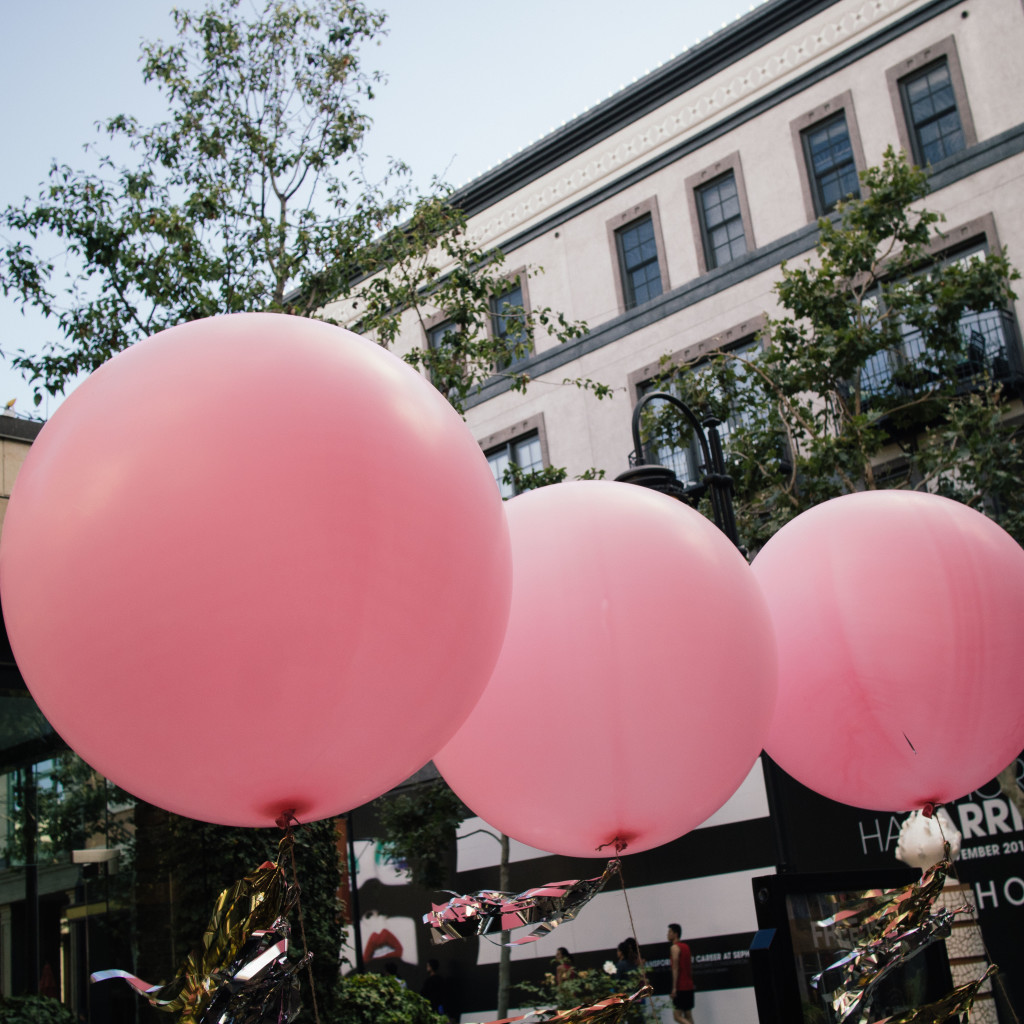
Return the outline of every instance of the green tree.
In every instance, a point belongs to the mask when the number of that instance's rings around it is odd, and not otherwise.
[[[573,976],[558,984],[554,971],[546,972],[539,984],[519,983],[515,987],[523,1002],[539,1010],[554,1007],[561,1011],[590,1006],[614,995],[631,995],[650,982],[645,973],[639,970],[630,972],[625,975],[611,974],[603,967],[576,971]],[[655,1017],[653,1010],[645,1012],[645,1006],[642,1001],[633,1004],[627,1009],[623,1018],[626,1024],[640,1024],[644,1021]]]
[[[12,805],[7,808],[10,824],[3,853],[12,863],[25,863],[34,852],[34,862],[43,865],[70,861],[72,851],[90,846],[123,847],[130,835],[130,808],[132,798],[93,770],[74,752],[66,750],[45,761],[19,770],[15,775]]]
[[[830,498],[854,491],[884,487],[929,489],[979,507],[1021,539],[1024,455],[1016,425],[1009,420],[997,354],[985,346],[984,332],[1002,330],[999,314],[1015,297],[1010,284],[1019,276],[1002,252],[936,260],[933,242],[941,216],[918,205],[927,192],[927,176],[889,148],[881,165],[861,173],[862,198],[841,204],[835,217],[821,219],[814,258],[799,265],[784,264],[776,291],[782,311],[762,329],[762,349],[720,353],[703,364],[666,368],[660,384],[727,425],[727,459],[736,487],[736,511],[742,539],[754,550],[799,512]],[[672,447],[682,444],[678,418],[668,407],[653,403],[644,428],[653,444]]]
[[[426,888],[441,889],[450,885],[454,866],[449,855],[455,844],[457,827],[471,813],[442,779],[438,778],[405,791],[390,793],[374,801],[382,831],[382,851],[391,862],[407,871],[413,882]]]
[[[440,309],[454,325],[442,348],[411,354],[459,409],[474,386],[511,358],[525,353],[539,330],[566,341],[586,329],[551,310],[510,306],[503,311],[512,330],[500,338],[491,330],[492,302],[511,286],[500,250],[481,250],[466,237],[466,217],[440,185],[427,197],[415,197],[404,165],[393,162],[382,182],[366,179],[364,139],[370,120],[363,108],[383,76],[363,67],[361,49],[383,31],[383,15],[354,0],[269,0],[247,16],[239,0],[215,0],[202,10],[175,10],[176,41],[143,44],[143,76],[167,98],[167,119],[148,126],[122,113],[98,126],[115,156],[94,149],[92,170],[55,162],[37,197],[3,209],[0,220],[8,236],[0,261],[0,286],[5,294],[49,317],[59,335],[38,354],[19,351],[11,359],[35,385],[37,403],[139,339],[184,321],[238,311],[269,310],[328,319],[326,305],[349,298],[362,330],[387,347],[398,334],[404,313],[424,319]],[[524,387],[526,377],[510,372],[514,386]],[[60,248],[59,260],[41,255]]]

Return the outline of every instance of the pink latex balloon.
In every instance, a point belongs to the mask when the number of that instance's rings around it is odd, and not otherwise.
[[[779,645],[779,702],[765,749],[782,768],[812,790],[840,802],[881,811],[904,811],[957,798],[984,784],[1010,763],[1024,746],[1024,687],[1020,683],[1024,656],[1024,550],[992,520],[961,504],[929,494],[878,490],[839,497],[801,514],[771,539],[752,564],[771,609]]]
[[[367,340],[321,322],[273,314],[245,314],[193,322],[156,335],[117,356],[80,385],[43,428],[16,480],[0,547],[3,608],[17,662],[40,708],[60,734],[92,766],[140,798],[187,816],[232,825],[265,826],[290,809],[302,822],[336,814],[374,798],[422,766],[458,727],[481,693],[500,650],[510,601],[511,557],[505,515],[486,461],[458,415],[434,388],[402,361]]]
[[[738,787],[759,755],[774,704],[776,665],[769,613],[745,559],[709,521],[677,501],[632,484],[575,481],[527,493],[506,503],[513,548],[514,575],[512,608],[503,652],[485,693],[459,732],[435,758],[435,764],[462,800],[491,825],[529,845],[558,854],[585,857],[612,856],[616,839],[627,842],[626,852],[640,852],[679,837],[713,814]]]

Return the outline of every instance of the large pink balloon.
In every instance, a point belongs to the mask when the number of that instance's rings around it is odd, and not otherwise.
[[[776,664],[769,614],[746,561],[708,520],[672,499],[631,484],[578,481],[545,488],[512,499],[506,506],[512,538],[514,569],[513,602],[504,648],[487,690],[459,732],[435,758],[436,765],[462,800],[493,826],[531,846],[569,856],[608,856],[615,850],[598,848],[621,839],[633,853],[668,842],[698,825],[725,802],[749,772],[762,747],[774,703]]]
[[[902,811],[957,798],[987,782],[1014,759],[1024,745],[1024,550],[996,524],[962,504],[929,494],[895,491],[857,493],[829,501],[800,515],[771,539],[752,564],[773,614],[779,646],[779,703],[765,749],[780,766],[809,788],[837,801],[877,810]]]
[[[4,526],[0,562],[3,608],[17,662],[36,700],[57,731],[94,767],[135,795],[184,815],[232,825],[269,826],[286,809],[304,821],[332,815],[372,799],[422,766],[458,727],[481,693],[500,650],[511,593],[511,553],[503,509],[485,458],[457,414],[418,373],[374,344],[324,323],[270,314],[246,314],[194,322],[160,333],[115,357],[79,386],[44,427],[17,479]]]

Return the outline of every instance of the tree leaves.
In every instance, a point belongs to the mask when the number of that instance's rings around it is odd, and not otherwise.
[[[213,0],[205,9],[174,11],[177,40],[143,45],[143,78],[165,94],[167,119],[148,126],[123,113],[107,119],[101,129],[119,159],[101,154],[89,170],[54,163],[36,199],[3,210],[0,221],[12,236],[0,256],[0,288],[53,320],[57,332],[41,353],[18,351],[11,361],[35,384],[37,404],[141,338],[184,321],[225,313],[266,310],[330,319],[339,302],[361,315],[360,330],[389,348],[404,330],[441,312],[459,326],[458,335],[444,351],[415,348],[406,358],[431,376],[461,412],[468,396],[508,358],[510,345],[493,330],[491,301],[510,284],[500,250],[483,251],[468,235],[466,217],[438,182],[425,198],[412,194],[406,166],[395,160],[380,183],[365,179],[363,141],[371,119],[363,108],[383,76],[363,68],[360,48],[382,33],[384,14],[347,0],[269,0],[248,15],[239,0]],[[513,311],[522,327],[513,354],[524,357],[542,332],[560,343],[581,336],[587,328],[546,307]],[[509,373],[513,388],[522,389],[527,378]]]
[[[721,351],[699,367],[669,367],[662,386],[676,386],[690,404],[736,420],[728,435],[728,463],[735,482],[737,516],[742,537],[754,550],[799,512],[839,494],[885,486],[934,489],[985,510],[1023,539],[1019,514],[1024,454],[993,375],[994,361],[970,331],[1003,331],[1001,313],[1015,297],[1010,283],[1019,277],[1002,252],[942,261],[933,256],[933,233],[941,215],[919,208],[928,186],[926,176],[889,148],[881,165],[862,172],[862,198],[840,205],[837,218],[823,218],[814,258],[796,267],[785,263],[776,290],[783,313],[769,320],[761,333],[764,351]],[[679,437],[678,424],[663,417],[647,426],[652,438]],[[1004,345],[1018,344],[1007,330]]]

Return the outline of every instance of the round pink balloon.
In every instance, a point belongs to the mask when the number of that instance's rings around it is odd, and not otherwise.
[[[531,846],[572,857],[610,856],[616,839],[626,843],[626,853],[645,850],[679,837],[705,820],[734,793],[760,753],[774,703],[776,676],[774,644],[768,610],[745,560],[709,520],[671,498],[632,484],[576,481],[532,491],[505,503],[512,537],[514,572],[512,609],[503,651],[487,690],[459,732],[435,758],[436,765],[463,802],[493,826]]]
[[[752,565],[771,608],[779,646],[779,702],[765,749],[782,768],[812,790],[840,802],[881,811],[906,811],[931,802],[948,802],[984,784],[1010,763],[1024,746],[1024,687],[1020,683],[1024,656],[1024,550],[994,522],[960,503],[925,493],[875,490],[833,499],[800,515],[771,538]]]
[[[511,597],[511,552],[503,509],[485,458],[457,414],[428,382],[403,362],[367,340],[321,322],[272,314],[243,314],[193,322],[158,334],[117,356],[80,385],[43,428],[16,480],[0,547],[3,610],[18,665],[42,711],[71,747],[95,768],[137,796],[186,816],[232,825],[267,826],[286,810],[305,821],[336,814],[374,798],[422,766],[459,726],[481,693],[500,650]]]

